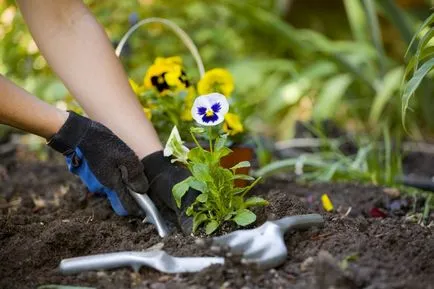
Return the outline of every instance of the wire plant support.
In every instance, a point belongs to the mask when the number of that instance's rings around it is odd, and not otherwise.
[[[172,21],[167,19],[155,17],[150,17],[152,18],[147,18],[140,21],[131,27],[124,35],[116,48],[115,53],[119,57],[125,44],[128,40],[132,33],[142,26],[147,24],[154,23],[158,23],[163,24],[170,28],[181,40],[184,44],[189,50],[193,57],[196,63],[197,67],[199,71],[200,78],[202,78],[205,72],[205,70],[202,59],[195,44],[187,33],[175,23]]]

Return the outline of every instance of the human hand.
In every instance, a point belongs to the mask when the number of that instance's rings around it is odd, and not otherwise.
[[[145,173],[149,181],[149,189],[148,194],[151,199],[159,210],[163,218],[173,223],[186,234],[190,234],[192,232],[193,222],[193,218],[186,215],[186,210],[196,199],[200,192],[190,188],[184,196],[183,195],[181,206],[178,208],[171,189],[178,183],[186,179],[191,175],[187,168],[171,163],[170,159],[165,157],[164,156],[162,151],[158,151],[146,157],[141,161],[144,167]]]
[[[123,216],[128,215],[142,215],[143,213],[128,191],[129,188],[138,193],[146,193],[149,187],[147,179],[143,171],[143,166],[136,155],[126,144],[103,125],[99,123],[78,115],[71,111],[67,120],[57,133],[49,139],[48,145],[57,151],[65,155],[67,164],[70,171],[79,176],[88,188],[90,192],[102,194],[106,196],[116,214]]]

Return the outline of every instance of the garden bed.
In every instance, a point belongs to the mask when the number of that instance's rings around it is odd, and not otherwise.
[[[101,272],[90,272],[64,277],[55,270],[61,259],[91,254],[127,250],[143,250],[163,241],[165,251],[177,256],[194,256],[211,255],[207,251],[196,246],[193,238],[175,234],[162,241],[151,225],[142,223],[141,220],[117,217],[103,200],[85,194],[85,189],[76,178],[67,172],[64,165],[53,161],[43,163],[13,156],[7,160],[1,159],[0,172],[0,288],[35,288],[39,285],[50,284],[62,284],[88,286],[98,288],[306,288],[434,288],[434,228],[427,228],[410,221],[405,215],[407,208],[392,213],[386,210],[392,196],[379,187],[354,184],[297,184],[286,177],[275,178],[257,187],[254,192],[270,201],[270,206],[256,210],[258,217],[257,223],[289,215],[318,212],[324,215],[326,223],[324,228],[288,233],[285,238],[289,254],[286,262],[278,268],[259,272],[254,269],[241,266],[235,262],[229,262],[224,266],[214,266],[196,274],[167,275],[145,268],[135,274],[130,268]],[[334,213],[326,213],[321,209],[320,196],[324,193],[328,193],[335,207]],[[373,208],[383,208],[388,217],[373,218],[371,212]]]

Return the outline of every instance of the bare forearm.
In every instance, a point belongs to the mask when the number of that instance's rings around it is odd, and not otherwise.
[[[63,81],[70,91],[77,99],[89,116],[109,127],[135,151],[141,157],[160,149],[161,145],[152,126],[144,114],[137,99],[130,87],[125,73],[113,50],[105,32],[80,0],[45,0],[43,4],[38,0],[19,0],[18,2],[27,23],[38,46],[50,65]]]
[[[48,139],[57,132],[66,120],[68,113],[51,106],[20,88],[2,76],[0,76],[0,123],[12,126],[40,136]]]

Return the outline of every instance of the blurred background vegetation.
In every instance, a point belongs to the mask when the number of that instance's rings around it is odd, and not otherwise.
[[[410,102],[406,120],[407,134],[403,130],[400,91],[406,64],[405,53],[412,38],[420,25],[433,12],[431,0],[247,0],[240,1],[222,0],[146,0],[106,1],[86,0],[90,9],[105,28],[115,46],[124,33],[139,20],[148,17],[160,17],[173,20],[190,35],[198,47],[206,68],[225,67],[233,73],[236,83],[236,92],[249,114],[246,124],[253,132],[263,134],[279,140],[288,139],[294,135],[295,120],[314,121],[332,120],[345,130],[356,133],[366,133],[372,136],[382,136],[385,127],[392,136],[430,139],[434,131],[434,87],[431,78],[426,78]],[[0,72],[48,102],[55,103],[64,99],[69,93],[55,76],[39,53],[17,9],[14,1],[0,0]],[[132,36],[120,57],[129,76],[137,81],[141,80],[147,68],[157,56],[182,55],[189,74],[197,80],[198,74],[192,56],[175,35],[163,26],[155,24],[142,28]]]

